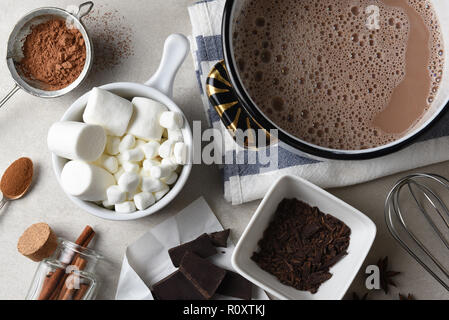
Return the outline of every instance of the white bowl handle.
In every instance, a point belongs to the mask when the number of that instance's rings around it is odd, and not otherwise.
[[[188,39],[183,34],[171,34],[165,41],[163,52],[162,59],[158,69],[155,74],[144,84],[158,90],[171,99],[173,94],[173,83],[177,72],[188,54],[190,46]]]

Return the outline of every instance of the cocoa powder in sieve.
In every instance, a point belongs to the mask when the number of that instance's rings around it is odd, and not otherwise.
[[[83,36],[77,28],[68,28],[64,20],[58,19],[52,19],[48,21],[31,27],[31,32],[26,38],[23,45],[23,51],[24,57],[19,63],[19,67],[26,76],[33,80],[37,80],[43,84],[42,89],[52,91],[61,89],[66,87],[76,80],[83,70],[86,58],[86,48]]]

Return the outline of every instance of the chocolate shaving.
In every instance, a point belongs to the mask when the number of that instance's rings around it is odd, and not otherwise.
[[[340,220],[330,215],[322,213],[317,207],[312,207],[305,203],[295,199],[284,199],[279,205],[275,213],[274,218],[265,231],[263,237],[259,242],[259,251],[253,253],[252,259],[264,270],[276,276],[282,283],[293,287],[299,290],[305,290],[316,293],[321,284],[333,276],[328,270],[343,257],[347,254],[347,249],[349,245],[351,230]]]

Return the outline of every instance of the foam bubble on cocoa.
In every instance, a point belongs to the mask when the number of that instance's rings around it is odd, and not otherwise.
[[[237,18],[234,36],[234,50],[242,80],[252,99],[272,121],[288,132],[311,143],[326,147],[342,149],[362,149],[383,145],[404,136],[406,132],[386,132],[372,123],[375,117],[387,107],[394,90],[406,78],[408,42],[412,27],[407,11],[403,8],[390,5],[391,0],[373,1],[378,10],[379,28],[367,27],[376,13],[372,0],[347,1],[325,0],[306,0],[299,2],[292,0],[247,0]],[[416,0],[406,0],[411,10],[416,10],[429,30],[429,60],[426,66],[429,74],[429,92],[425,92],[426,100],[417,119],[426,111],[438,91],[443,69],[443,48],[439,24],[433,8],[428,1]]]

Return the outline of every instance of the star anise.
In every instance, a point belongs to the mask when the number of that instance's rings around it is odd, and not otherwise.
[[[389,286],[393,286],[396,287],[396,283],[391,279],[401,273],[400,272],[394,271],[388,269],[388,256],[387,256],[382,259],[381,257],[378,261],[377,264],[378,268],[379,266],[380,278],[380,285],[382,290],[387,294],[389,293]]]
[[[369,300],[367,299],[369,292],[366,292],[363,296],[359,297],[359,295],[355,292],[353,292],[352,295],[352,300]]]
[[[409,293],[407,296],[403,295],[400,293],[399,294],[399,300],[416,300],[414,296],[414,295]]]

